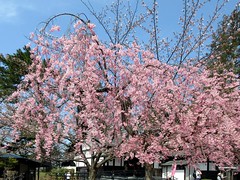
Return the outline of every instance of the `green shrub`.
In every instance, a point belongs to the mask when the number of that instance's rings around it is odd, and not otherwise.
[[[15,167],[18,163],[17,159],[13,158],[7,158],[5,159],[1,159],[0,162],[0,168],[11,169]]]
[[[59,168],[53,168],[50,173],[51,176],[56,176],[54,175],[63,176],[68,172],[70,172],[72,175],[74,173],[74,169]]]

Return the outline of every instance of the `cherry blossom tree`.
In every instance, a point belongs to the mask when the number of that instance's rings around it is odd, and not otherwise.
[[[165,16],[162,13],[163,8],[169,8],[171,13],[171,7],[163,7],[162,1],[146,1],[142,0],[130,1],[116,0],[109,4],[108,4],[101,10],[97,9],[91,1],[81,0],[82,4],[89,10],[90,14],[94,16],[99,26],[97,31],[104,33],[104,39],[100,39],[102,43],[107,45],[112,44],[120,44],[126,46],[130,45],[134,41],[138,41],[139,45],[155,54],[156,59],[172,64],[178,65],[191,59],[196,62],[196,61],[207,58],[206,53],[208,50],[206,45],[211,38],[214,31],[214,23],[216,23],[222,15],[224,6],[228,3],[228,0],[218,0],[214,1],[202,0],[182,0],[182,5],[180,5],[179,12],[174,12],[179,14],[179,20],[168,24],[176,24],[177,29],[168,29],[170,35],[167,36],[163,35],[162,28],[168,25],[162,23],[161,19]],[[204,11],[207,7],[208,12]]]
[[[143,1],[135,1],[136,3],[133,9],[127,7],[131,2],[124,3],[123,1],[119,0],[115,1],[111,6],[107,6],[102,12],[98,13],[90,3],[82,0],[83,3],[96,18],[106,33],[106,35],[111,43],[119,43],[127,47],[132,40],[137,40],[139,44],[154,53],[155,57],[160,61],[175,65],[181,68],[187,62],[192,62],[187,66],[202,62],[201,60],[205,60],[209,59],[208,54],[206,57],[206,52],[208,52],[206,44],[214,31],[213,24],[218,18],[222,9],[227,2],[228,1],[220,0],[213,2],[197,0],[195,1],[183,0],[183,14],[180,18],[180,30],[174,33],[174,38],[161,37],[161,24],[159,24],[159,14],[158,10],[161,5],[161,2],[153,1],[149,2]],[[167,155],[158,150],[167,146],[168,152],[171,149],[175,149],[176,150],[167,154],[171,156],[178,154],[175,152],[183,150],[172,147],[172,148],[166,142],[170,142],[170,135],[172,138],[172,144],[180,145],[191,141],[184,142],[186,140],[176,142],[176,137],[182,132],[179,133],[173,130],[164,132],[161,128],[162,136],[166,138],[162,142],[161,147],[157,148],[156,143],[151,145],[156,133],[152,131],[154,124],[145,130],[140,137],[137,138],[135,134],[139,134],[140,133],[134,133],[132,125],[127,126],[127,132],[133,136],[132,144],[133,152],[130,156],[130,150],[129,141],[125,148],[127,155],[132,157],[141,152],[152,155],[154,160],[158,161],[165,158]],[[178,120],[180,115],[182,104],[186,104],[183,101],[176,106],[174,99],[172,103],[169,98],[168,106],[170,107],[175,106],[180,108],[174,114]],[[195,159],[194,155],[200,153],[192,153],[192,157],[188,161],[204,161],[209,157],[205,155]],[[212,11],[207,16],[205,11],[203,14],[204,7],[212,6]],[[177,76],[173,73],[167,77],[173,77],[171,78],[167,78],[169,82],[174,81]],[[189,151],[195,152],[195,148],[203,147],[196,144],[196,146],[190,146],[194,149],[189,148]],[[153,149],[156,149],[155,154],[150,152],[146,150],[148,146]],[[138,36],[135,34],[144,34],[144,41]],[[136,10],[141,8],[145,10],[139,12],[146,12],[146,14],[137,12]],[[198,77],[202,80],[208,78],[207,75]],[[169,114],[168,110],[162,109],[162,113]],[[171,122],[167,114],[165,121]],[[136,150],[137,147],[144,147],[141,151]],[[208,87],[209,84],[216,85],[212,82],[208,84],[202,84]],[[171,125],[173,129],[177,129],[180,127]],[[190,132],[195,132],[195,130],[188,127]],[[179,90],[180,95],[186,93]],[[194,93],[199,93],[203,90],[198,90]],[[131,106],[130,100],[126,105]],[[190,97],[194,95],[189,94],[185,95]],[[196,86],[197,82],[196,82],[191,86]],[[158,157],[157,152],[162,153]],[[123,26],[127,21],[127,26]],[[147,159],[144,155],[142,159]],[[183,96],[177,96],[182,98],[184,100]],[[185,109],[193,109],[189,107]],[[141,159],[141,155],[137,157]],[[228,101],[231,101],[229,97]],[[141,142],[143,144],[137,144]],[[196,142],[190,142],[194,144]],[[152,160],[147,162],[153,162]],[[174,87],[178,89],[179,87]],[[145,152],[143,150],[145,147]],[[185,154],[181,152],[180,154]],[[147,163],[145,165],[147,168]]]
[[[14,115],[15,122],[13,126],[15,130],[16,139],[18,139],[18,133],[22,130],[27,130],[35,133],[35,139],[36,153],[39,158],[47,156],[52,156],[51,152],[56,148],[60,148],[63,153],[67,151],[68,159],[76,160],[76,157],[87,165],[89,172],[89,179],[95,179],[97,170],[103,164],[121,152],[120,146],[125,140],[128,134],[124,127],[129,122],[136,122],[137,113],[141,108],[139,104],[134,105],[132,112],[126,104],[130,99],[134,90],[131,81],[134,83],[140,78],[134,73],[140,73],[139,70],[145,66],[160,62],[155,60],[151,53],[140,50],[136,43],[133,43],[132,47],[126,49],[119,45],[114,45],[108,48],[100,44],[93,30],[94,25],[89,23],[86,24],[82,21],[78,21],[75,25],[75,30],[68,36],[62,36],[58,38],[44,34],[39,34],[31,38],[36,46],[33,50],[33,63],[30,69],[30,73],[26,76],[18,91],[14,93],[12,98],[17,98],[16,111]],[[49,31],[53,33],[61,28],[57,26],[53,26]],[[149,77],[142,76],[142,85],[147,86],[145,82]],[[149,74],[152,70],[147,68]],[[90,152],[90,158],[86,152]]]
[[[220,77],[218,76],[210,77],[211,73],[199,67],[188,66],[172,69],[164,67],[161,73],[159,74],[152,70],[152,72],[156,75],[155,79],[150,75],[152,83],[147,83],[148,79],[144,81],[148,88],[145,92],[143,87],[138,87],[132,96],[131,100],[137,99],[138,104],[137,107],[141,107],[141,110],[136,118],[138,119],[136,124],[129,123],[128,127],[132,130],[126,144],[122,144],[123,154],[127,154],[131,157],[135,156],[145,165],[146,171],[146,179],[152,179],[151,171],[153,162],[160,162],[166,159],[170,156],[175,157],[175,159],[184,157],[193,166],[195,163],[204,162],[208,159],[219,165],[231,165],[239,162],[239,128],[237,124],[239,123],[239,83],[235,75],[226,74]],[[144,71],[140,69],[138,76],[148,78],[150,76],[141,75]],[[231,83],[225,83],[225,78],[231,79]],[[141,84],[143,80],[138,81]],[[151,85],[154,85],[151,90]],[[155,84],[152,82],[159,82]]]
[[[107,47],[99,43],[98,37],[94,34],[94,25],[89,23],[85,24],[81,21],[77,21],[73,32],[67,36],[62,36],[58,38],[44,34],[35,35],[32,40],[35,44],[32,57],[34,61],[30,69],[30,73],[26,76],[18,91],[14,93],[12,98],[18,98],[18,102],[14,116],[15,121],[14,125],[16,138],[21,130],[27,130],[35,133],[35,145],[38,158],[52,155],[53,148],[58,148],[63,153],[67,153],[69,159],[77,158],[86,164],[89,170],[89,179],[95,179],[98,168],[106,162],[116,156],[134,156],[147,166],[164,159],[168,156],[176,155],[181,150],[190,161],[197,162],[198,158],[207,157],[220,163],[232,163],[232,146],[239,147],[239,130],[237,125],[239,114],[239,90],[233,76],[231,83],[227,84],[222,81],[225,77],[211,76],[202,66],[194,67],[187,65],[181,67],[164,64],[157,60],[151,52],[143,50],[134,42],[131,47],[126,48],[120,45],[114,45]],[[59,26],[54,26],[47,32],[53,34],[60,30]],[[221,143],[228,161],[221,156],[223,151],[216,146]],[[213,149],[216,156],[210,156]],[[86,151],[91,152],[89,157]],[[216,157],[222,157],[218,161]]]
[[[61,37],[48,42],[41,33],[35,40],[36,45],[33,65],[31,67],[31,72],[26,76],[21,88],[15,94],[19,98],[19,102],[16,106],[17,110],[15,114],[16,122],[15,127],[18,129],[28,129],[36,133],[36,152],[39,158],[42,156],[51,156],[52,150],[56,147],[61,148],[62,152],[69,151],[68,158],[73,160],[77,156],[86,164],[89,170],[89,179],[95,179],[96,171],[103,163],[112,158],[112,157],[122,139],[117,140],[117,134],[120,134],[118,118],[120,112],[116,109],[119,105],[116,98],[116,90],[114,90],[114,79],[106,68],[111,58],[115,58],[114,53],[98,44],[97,37],[93,35],[93,24],[83,25],[80,20],[75,26],[75,31],[68,37]],[[90,162],[84,151],[89,151],[91,155]],[[59,30],[58,26],[53,26],[50,31],[54,31]],[[105,159],[101,159],[103,155]]]
[[[29,156],[31,154],[29,146],[26,145],[28,141],[32,141],[31,135],[27,134],[26,132],[22,132],[21,140],[14,144],[9,143],[10,139],[9,140],[9,136],[12,130],[11,125],[13,121],[12,117],[13,113],[12,105],[16,102],[7,102],[6,99],[16,90],[18,85],[22,80],[25,74],[29,73],[27,70],[31,63],[30,54],[30,49],[26,47],[23,47],[23,50],[19,49],[13,54],[8,54],[5,56],[0,53],[0,141],[1,147],[5,146],[5,150],[8,152],[9,151],[16,153],[17,152],[21,155],[25,156]]]
[[[146,167],[146,179],[151,179],[151,166],[153,162],[160,162],[170,156],[178,157],[182,155],[191,163],[203,161],[207,158],[220,164],[225,163],[229,164],[240,161],[235,155],[239,148],[239,129],[237,125],[239,121],[239,88],[234,75],[227,73],[219,75],[210,73],[199,63],[193,63],[192,58],[187,61],[190,52],[197,50],[196,45],[200,45],[202,41],[192,41],[192,36],[187,36],[195,11],[189,11],[193,14],[185,23],[183,34],[179,36],[170,56],[162,60],[156,44],[161,44],[157,38],[153,49],[144,50],[142,44],[135,40],[127,44],[119,37],[112,42],[106,45],[99,40],[94,29],[94,24],[86,22],[75,16],[78,21],[67,35],[58,36],[62,31],[60,26],[54,25],[49,29],[51,19],[38,34],[32,34],[33,49],[32,54],[33,63],[30,68],[30,72],[13,95],[12,99],[17,98],[16,110],[13,117],[15,121],[13,125],[16,141],[23,130],[35,133],[35,150],[38,158],[49,157],[54,158],[53,149],[59,149],[66,159],[83,161],[89,169],[89,179],[95,179],[97,171],[103,164],[114,157],[137,157]],[[126,40],[128,33],[134,26],[128,26],[122,37]],[[178,59],[174,65],[169,65],[174,59]],[[188,40],[194,43],[190,46]],[[156,36],[157,25],[154,30]],[[137,24],[142,23],[141,18]],[[199,53],[196,59],[200,59]],[[199,40],[196,36],[194,40]]]

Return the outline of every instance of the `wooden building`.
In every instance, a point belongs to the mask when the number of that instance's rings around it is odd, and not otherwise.
[[[39,171],[40,167],[47,167],[48,165],[41,163],[37,161],[26,158],[15,154],[4,154],[0,156],[0,158],[2,162],[6,161],[6,163],[9,159],[13,159],[17,160],[17,162],[13,167],[9,168],[1,168],[0,171],[0,179],[6,179],[6,177],[9,177],[21,180],[38,180],[39,178]]]

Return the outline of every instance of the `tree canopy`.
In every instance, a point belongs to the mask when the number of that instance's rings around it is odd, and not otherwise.
[[[28,68],[32,62],[31,58],[30,57],[30,48],[24,47],[23,50],[19,49],[18,48],[17,52],[12,55],[9,54],[5,56],[4,55],[0,55],[0,99],[2,100],[13,93],[13,92],[17,90],[17,87],[23,79],[24,75],[28,73]]]
[[[166,40],[161,41],[158,37],[157,14],[157,2],[154,1],[151,7],[143,2],[143,6],[147,11],[146,15],[141,14],[136,18],[136,11],[129,11],[128,27],[123,28],[120,22],[124,22],[124,17],[121,13],[123,1],[117,0],[112,7],[117,19],[110,34],[104,20],[105,14],[98,15],[87,5],[91,12],[96,16],[108,35],[111,43],[102,42],[96,33],[94,24],[73,15],[74,19],[66,34],[61,35],[63,31],[61,27],[51,23],[58,15],[50,19],[39,32],[30,36],[33,46],[31,53],[33,61],[24,79],[10,98],[18,103],[12,105],[14,112],[11,117],[13,121],[13,137],[16,141],[21,140],[21,132],[27,132],[32,133],[35,139],[34,146],[37,157],[42,158],[48,157],[55,158],[53,152],[57,149],[60,154],[64,154],[65,160],[72,160],[84,162],[88,168],[89,180],[95,179],[97,170],[106,162],[114,157],[137,158],[146,167],[150,167],[153,162],[160,162],[170,156],[174,155],[175,159],[184,157],[190,165],[210,159],[218,164],[231,165],[239,162],[239,156],[235,156],[240,149],[239,110],[240,96],[238,79],[235,74],[227,71],[220,73],[215,69],[208,69],[201,63],[203,43],[207,40],[211,31],[211,24],[217,17],[217,13],[223,6],[225,0],[217,7],[205,26],[203,17],[198,18],[197,13],[208,1],[184,1],[184,15],[181,19],[182,25],[182,31],[175,34],[175,40],[170,43]],[[151,43],[141,43],[133,32],[139,28],[146,31]],[[150,16],[151,30],[142,26]],[[193,34],[192,27],[200,33]],[[67,12],[60,15],[69,15]],[[151,179],[150,175],[145,179]]]
[[[213,41],[211,45],[211,53],[212,55],[209,61],[209,67],[212,68],[216,68],[220,74],[224,71],[230,71],[238,75],[239,77],[240,73],[240,8],[238,5],[235,10],[228,16],[224,16],[222,21],[219,25],[218,30],[213,35]]]
[[[237,81],[234,75],[226,73],[210,77],[210,71],[201,66],[182,63],[182,66],[174,66],[158,61],[150,51],[142,50],[135,41],[128,48],[119,44],[108,47],[101,43],[94,31],[94,25],[90,23],[85,24],[79,21],[74,26],[74,30],[70,35],[57,38],[44,34],[38,34],[32,37],[35,43],[33,63],[18,91],[13,94],[12,99],[17,98],[16,111],[13,116],[16,139],[18,139],[18,133],[24,130],[35,132],[36,142],[36,153],[39,158],[43,156],[50,156],[56,146],[63,153],[68,152],[66,157],[84,162],[89,170],[89,179],[95,179],[97,169],[105,162],[117,156],[137,157],[141,163],[150,164],[154,162],[159,162],[169,156],[174,156],[178,157],[182,155],[190,162],[199,162],[208,159],[220,164],[233,164],[237,161],[233,147],[239,150],[239,130],[238,126],[239,120],[239,91]],[[226,77],[232,77],[231,83],[222,84]],[[53,26],[49,32],[61,31],[59,27]],[[91,158],[91,163],[87,160]]]

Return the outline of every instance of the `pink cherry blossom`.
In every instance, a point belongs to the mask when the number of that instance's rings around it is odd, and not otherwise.
[[[178,157],[183,156],[191,163],[202,161],[208,159],[220,164],[232,164],[238,161],[234,153],[240,148],[239,138],[240,140],[239,121],[240,113],[239,109],[240,99],[237,79],[231,74],[224,74],[212,77],[210,72],[199,65],[192,66],[184,63],[181,67],[174,67],[156,60],[151,52],[143,50],[135,42],[129,47],[124,47],[118,44],[113,47],[107,47],[99,42],[94,32],[94,25],[78,23],[74,32],[70,36],[49,40],[42,36],[35,36],[34,60],[29,73],[17,91],[12,98],[18,98],[17,108],[14,117],[15,121],[13,125],[16,134],[22,130],[27,129],[35,134],[36,153],[38,157],[50,156],[54,147],[59,147],[68,158],[79,157],[86,164],[90,171],[98,168],[104,163],[116,156],[128,158],[137,157],[142,164],[150,164],[160,162],[170,156]],[[86,148],[91,154],[92,165],[88,162],[84,152]],[[58,26],[54,26],[52,30],[60,30]],[[71,152],[66,150],[72,146]],[[100,159],[103,154],[105,159]],[[231,78],[231,83],[227,80]]]

